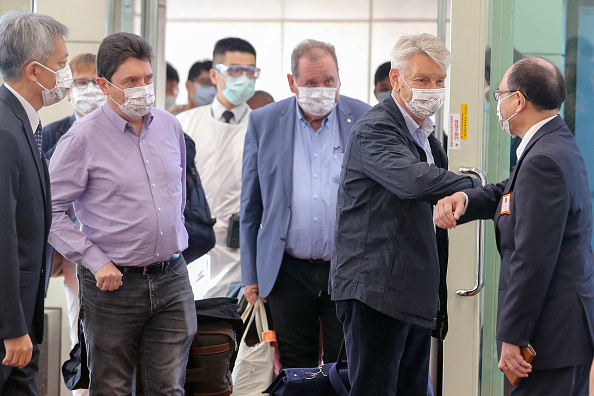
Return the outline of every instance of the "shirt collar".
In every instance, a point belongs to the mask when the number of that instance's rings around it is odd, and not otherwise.
[[[328,122],[333,122],[335,115],[336,111],[335,111],[337,106],[335,106],[333,110],[322,120],[321,126],[317,132],[321,132],[325,127],[327,125],[331,125],[333,124],[328,124]],[[297,119],[301,126],[307,125],[311,124],[304,118],[302,109],[299,105],[298,100],[296,100],[296,111]]]
[[[38,113],[28,101],[13,88],[9,84],[5,83],[4,86],[11,92],[12,92],[19,101],[25,110],[29,120],[33,134],[37,130],[40,120]]]
[[[542,120],[535,124],[529,129],[521,140],[520,144],[516,150],[516,156],[518,160],[519,160],[525,149],[531,140],[538,130],[548,122],[558,115],[555,115]]]
[[[107,117],[117,129],[123,133],[130,124],[123,118],[108,104],[109,97],[102,106],[103,111]],[[152,107],[149,113],[143,117],[143,126],[147,127],[152,123],[154,116],[154,110]],[[131,130],[133,128],[130,126]]]
[[[222,115],[224,112],[228,110],[232,112],[234,116],[231,120],[231,124],[238,124],[242,119],[247,109],[247,105],[245,102],[231,109],[227,109],[218,99],[216,95],[211,106],[213,118],[218,121],[224,122]]]
[[[398,107],[404,118],[407,128],[412,136],[414,137],[416,133],[420,133],[420,134],[423,139],[427,139],[429,135],[433,133],[435,129],[435,125],[429,117],[425,119],[421,125],[419,126],[415,120],[408,113],[397,101],[392,92],[392,98]]]

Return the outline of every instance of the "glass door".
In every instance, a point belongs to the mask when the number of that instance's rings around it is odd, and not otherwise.
[[[482,169],[491,183],[506,179],[515,163],[515,147],[519,144],[500,131],[496,113],[496,105],[490,97],[490,88],[496,89],[505,71],[516,61],[525,56],[539,56],[548,59],[560,68],[566,79],[567,99],[561,110],[561,115],[574,134],[587,164],[591,194],[594,200],[594,134],[590,131],[594,115],[594,0],[454,0],[452,4],[451,27],[451,47],[454,58],[450,81],[450,115],[454,119],[464,119],[458,147],[449,150],[450,170],[457,171],[460,166],[470,166]],[[483,251],[477,248],[478,224],[460,226],[450,234],[450,265],[448,277],[449,289],[450,332],[444,344],[444,388],[442,394],[507,395],[502,373],[498,370],[495,337],[498,281],[500,260],[496,249],[492,220],[486,223]],[[458,289],[472,287],[477,273],[482,264],[485,285],[477,295],[463,297],[455,293]]]

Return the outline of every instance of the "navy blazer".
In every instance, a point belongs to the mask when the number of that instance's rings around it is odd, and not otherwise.
[[[293,187],[293,164],[294,138],[297,106],[295,96],[253,111],[250,115],[244,146],[240,220],[240,244],[242,279],[243,285],[258,284],[260,297],[267,297],[274,285],[280,268],[284,252],[291,213],[291,203]],[[344,147],[354,123],[371,107],[360,101],[341,95],[335,110],[338,122],[341,141]]]
[[[43,127],[43,142],[42,147],[44,155],[46,159],[50,159],[54,152],[57,144],[60,138],[69,130],[76,120],[75,114],[72,115],[51,123]]]
[[[41,343],[43,336],[44,314],[44,300],[47,270],[44,265],[47,240],[51,222],[51,200],[49,190],[49,176],[46,163],[40,156],[26,111],[16,97],[4,86],[0,86],[0,186],[0,273],[0,340],[19,337],[28,333],[33,336],[33,342]]]
[[[480,189],[465,191],[469,197],[468,208],[461,221],[493,218],[496,230],[496,240],[501,257],[496,340],[522,346],[531,343],[537,354],[532,363],[534,369],[551,369],[588,363],[592,361],[594,337],[594,258],[590,245],[592,237],[592,206],[585,163],[574,137],[561,118],[557,116],[539,129],[529,142],[509,179],[503,182]],[[509,193],[509,214],[501,214],[501,200]]]

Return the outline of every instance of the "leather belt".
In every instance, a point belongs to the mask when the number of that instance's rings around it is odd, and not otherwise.
[[[179,258],[181,254],[175,254],[166,260],[158,262],[153,263],[146,266],[121,266],[115,265],[122,273],[127,272],[139,273],[143,275],[154,273],[162,272],[167,269],[171,262]]]
[[[308,261],[312,263],[317,264],[330,265],[330,261],[326,261],[321,259],[309,259],[305,260]]]
[[[284,254],[288,257],[289,260],[294,260],[299,261],[308,262],[320,265],[330,265],[330,261],[326,261],[321,259],[312,259],[314,258],[307,259],[303,259],[295,257],[285,252]]]

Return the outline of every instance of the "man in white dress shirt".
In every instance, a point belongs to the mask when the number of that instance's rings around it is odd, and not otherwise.
[[[216,297],[225,296],[229,285],[239,283],[241,279],[239,245],[239,220],[242,162],[244,141],[249,117],[251,110],[245,102],[255,94],[255,82],[260,73],[260,69],[256,68],[256,53],[254,47],[243,39],[231,37],[219,40],[215,45],[213,53],[213,67],[210,71],[210,77],[218,92],[211,105],[198,107],[181,113],[177,115],[183,129],[196,143],[196,164],[213,217],[218,219],[214,227],[217,243],[210,252],[209,289],[205,297]],[[237,215],[236,220],[231,220],[233,215]]]

